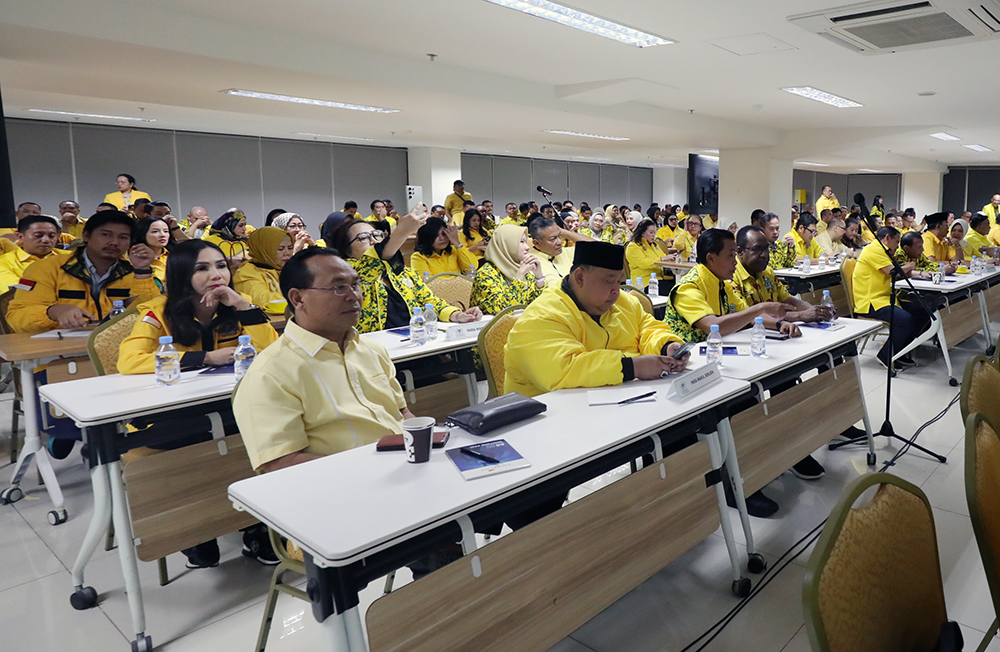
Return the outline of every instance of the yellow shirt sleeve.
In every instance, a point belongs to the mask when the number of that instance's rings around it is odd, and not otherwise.
[[[460,272],[463,273],[468,272],[470,267],[474,270],[478,269],[479,261],[475,254],[469,251],[468,248],[463,246],[463,247],[457,250],[458,258],[460,265]]]
[[[289,454],[305,450],[309,445],[309,438],[305,426],[305,409],[299,396],[285,387],[281,381],[266,369],[252,374],[246,374],[239,384],[234,400],[234,412],[245,416],[240,422],[240,430],[253,467],[256,471],[264,464]],[[267,397],[267,401],[261,401],[259,397]]]
[[[58,267],[42,264],[44,261],[37,261],[26,268],[20,277],[35,283],[31,290],[18,289],[8,307],[7,321],[15,332],[36,332],[58,328],[58,322],[51,320],[46,313],[48,308],[57,303],[57,289]]]
[[[693,327],[696,322],[704,317],[717,314],[708,301],[704,294],[696,285],[686,284],[677,288],[674,296],[673,305],[679,315]]]
[[[285,299],[279,290],[274,290],[268,280],[268,271],[258,268],[251,263],[244,263],[237,271],[233,278],[233,282],[235,290],[250,297],[250,301],[265,310],[270,301],[280,301]]]
[[[421,253],[416,251],[411,254],[410,267],[422,277],[425,271],[430,272],[430,266],[427,257]],[[431,272],[432,276],[433,272]]]

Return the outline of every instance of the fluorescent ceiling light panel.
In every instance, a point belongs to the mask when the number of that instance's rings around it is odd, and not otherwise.
[[[107,119],[131,121],[142,122],[155,122],[155,119],[150,119],[134,117],[118,116],[98,114],[71,112],[52,110],[32,109],[28,109],[29,112],[34,112],[48,114],[62,115],[76,117],[84,117],[102,119]]]
[[[377,113],[396,113],[400,110],[395,109],[336,102],[261,92],[233,89],[228,89],[220,92],[229,95],[286,102],[343,109]]]
[[[545,0],[486,0],[491,3],[597,35],[641,48],[676,43],[674,41],[634,29],[618,23],[559,4]]]
[[[780,89],[782,90],[809,99],[817,101],[839,108],[845,108],[862,107],[862,104],[810,87],[790,87]]]
[[[930,134],[930,137],[938,139],[944,141],[957,141],[962,139],[954,136],[944,132],[937,132],[939,133]]]
[[[548,133],[597,139],[616,141],[629,141],[631,138],[595,134],[563,130],[543,130],[544,133]]]
[[[327,138],[345,140],[370,141],[374,141],[373,138],[332,135],[304,132],[293,132],[293,135],[299,135],[317,138]]]
[[[971,145],[962,145],[964,147],[977,152],[992,152],[993,150],[987,147],[976,144]]]
[[[880,170],[863,168],[858,170],[858,171],[870,173],[881,173],[884,171]]]
[[[804,161],[798,161],[793,163],[796,165],[801,165],[821,167],[828,167],[831,165],[816,162]]]

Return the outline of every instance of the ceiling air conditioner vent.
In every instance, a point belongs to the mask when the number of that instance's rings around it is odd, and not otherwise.
[[[913,49],[956,44],[997,37],[1000,33],[1000,0],[935,0],[916,2],[882,0],[832,8],[824,11],[788,17],[789,21],[828,40],[865,54],[878,54]]]

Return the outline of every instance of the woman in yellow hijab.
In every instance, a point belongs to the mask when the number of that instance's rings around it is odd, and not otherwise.
[[[262,227],[249,235],[248,240],[249,260],[238,269],[233,278],[236,291],[250,296],[253,303],[266,311],[280,314],[284,312],[284,300],[279,283],[279,274],[282,267],[293,254],[294,246],[291,235],[284,230],[276,227]],[[271,301],[281,303],[272,307]]]
[[[470,302],[472,306],[479,307],[483,313],[493,315],[513,305],[526,305],[539,296],[546,286],[537,257],[529,253],[530,249],[527,240],[527,231],[525,227],[511,224],[505,224],[497,227],[485,251],[483,260],[475,277]]]

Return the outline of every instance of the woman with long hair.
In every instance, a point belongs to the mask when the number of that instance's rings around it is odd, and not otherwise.
[[[432,276],[443,272],[466,273],[478,267],[479,259],[459,242],[457,225],[447,225],[442,219],[431,217],[417,231],[415,249],[411,257],[410,266],[418,273],[429,272]]]
[[[247,227],[245,214],[237,209],[228,211],[218,218],[212,225],[208,234],[202,239],[217,245],[230,261],[237,265],[242,263],[247,257]]]
[[[116,180],[117,191],[107,194],[104,199],[105,203],[111,204],[123,211],[127,210],[129,206],[134,204],[140,199],[151,201],[150,195],[135,188],[136,182],[135,178],[131,174],[121,173]]]
[[[483,315],[478,308],[470,308],[464,311],[450,305],[435,295],[423,283],[422,274],[405,265],[402,256],[397,253],[388,260],[382,260],[384,231],[376,228],[379,224],[352,218],[343,220],[333,232],[327,244],[336,251],[358,272],[364,293],[361,316],[356,328],[361,332],[369,332],[408,325],[414,308],[419,307],[423,308],[429,303],[433,305],[440,321],[463,322],[477,321]]]
[[[481,264],[486,248],[490,241],[491,235],[484,225],[484,219],[482,213],[477,209],[466,210],[462,226],[458,234],[459,241],[469,253],[473,254]]]
[[[645,218],[636,225],[632,239],[625,248],[625,254],[628,264],[631,278],[643,278],[644,286],[648,285],[652,274],[656,273],[659,278],[663,278],[665,274],[665,269],[655,264],[664,258],[663,252],[656,243],[656,223],[651,219]]]
[[[176,243],[171,231],[169,222],[165,218],[159,217],[145,217],[137,221],[133,233],[132,246],[139,244],[144,244],[151,248],[156,256],[151,265],[154,277],[162,292],[166,277],[166,263],[169,251]]]
[[[530,253],[526,228],[508,224],[497,227],[484,255],[484,259],[474,280],[470,303],[479,308],[486,314],[494,315],[513,305],[526,305],[539,296],[547,285],[537,257]]]
[[[291,234],[275,226],[270,226],[255,230],[248,238],[249,260],[237,270],[233,277],[233,284],[237,291],[250,297],[251,301],[266,311],[283,313],[285,308],[275,311],[271,310],[270,305],[272,301],[285,302],[280,289],[279,278],[281,269],[294,253],[294,247]]]

